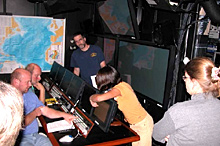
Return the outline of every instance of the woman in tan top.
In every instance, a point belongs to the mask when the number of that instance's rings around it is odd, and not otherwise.
[[[152,144],[153,119],[141,105],[131,86],[125,82],[123,82],[119,74],[116,69],[115,69],[111,66],[106,66],[98,71],[96,78],[96,80],[97,86],[100,91],[104,91],[109,90],[109,91],[103,94],[95,94],[90,97],[90,101],[93,107],[97,107],[99,102],[113,98],[117,101],[118,106],[119,110],[121,110],[125,117],[125,121],[129,123],[131,128],[140,136],[140,141],[134,142],[133,141],[132,146],[151,146]]]

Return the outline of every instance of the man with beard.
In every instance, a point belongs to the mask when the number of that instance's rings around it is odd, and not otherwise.
[[[35,94],[39,96],[39,99],[44,105],[45,101],[45,89],[43,85],[39,82],[41,79],[41,74],[42,72],[40,66],[34,63],[31,63],[27,65],[25,69],[28,70],[31,74],[31,81],[32,85],[30,89],[28,90],[32,90]]]
[[[73,67],[73,73],[78,76],[81,76],[81,78],[91,85],[92,85],[91,76],[95,76],[98,71],[98,70],[106,65],[103,52],[102,51],[99,47],[94,45],[90,45],[86,43],[86,38],[80,33],[76,33],[73,37],[73,39],[75,43],[78,47],[80,49],[75,50],[72,54],[70,62],[70,67]]]

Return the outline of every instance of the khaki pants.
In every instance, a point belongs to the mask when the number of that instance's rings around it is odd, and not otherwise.
[[[130,124],[130,128],[136,132],[140,137],[140,140],[136,142],[134,142],[133,141],[132,146],[152,146],[152,135],[154,123],[152,118],[149,114],[144,118],[146,119],[144,119],[138,123],[131,125]]]

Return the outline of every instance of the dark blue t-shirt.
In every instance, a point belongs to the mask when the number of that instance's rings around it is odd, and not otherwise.
[[[101,68],[100,65],[101,62],[104,61],[104,56],[102,51],[99,47],[94,45],[90,45],[89,49],[87,51],[83,51],[80,49],[75,50],[72,54],[70,64],[71,68],[72,67],[80,68],[80,74],[81,78],[85,80],[88,83],[92,85],[91,76],[96,75],[99,69]]]

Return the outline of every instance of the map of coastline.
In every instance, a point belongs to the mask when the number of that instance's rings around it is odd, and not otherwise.
[[[65,33],[65,19],[56,19],[44,17],[35,17],[13,16],[0,16],[0,73],[11,73],[16,67],[23,68],[30,63],[35,63],[39,65],[42,69],[42,71],[49,71],[53,62],[56,61],[63,66],[64,62],[64,53],[65,47],[64,49]]]

